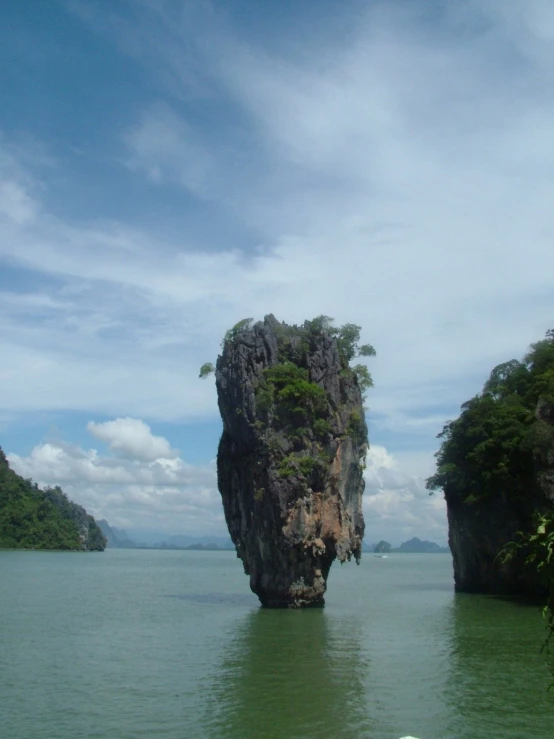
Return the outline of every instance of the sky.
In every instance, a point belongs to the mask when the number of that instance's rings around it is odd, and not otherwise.
[[[214,383],[197,379],[201,363],[216,360],[223,333],[239,319],[272,313],[291,324],[322,314],[362,326],[362,341],[375,345],[377,357],[367,361],[375,384],[367,399],[370,437],[364,504],[368,540],[398,543],[413,536],[446,543],[445,501],[426,492],[423,480],[433,472],[438,432],[482,386],[493,366],[522,354],[554,324],[554,4],[549,0],[317,0],[212,0],[54,0],[5,2],[0,37],[1,93],[0,120],[0,443],[16,471],[43,484],[58,484],[76,501],[117,527],[187,534],[225,534],[225,524],[214,473],[220,427]]]

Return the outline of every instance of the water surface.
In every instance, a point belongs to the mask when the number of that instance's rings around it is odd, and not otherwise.
[[[395,739],[409,733],[422,739],[545,739],[554,724],[554,692],[546,693],[550,677],[540,650],[544,632],[539,607],[525,607],[489,597],[454,595],[449,555],[392,555],[385,560],[366,555],[362,565],[333,566],[325,610],[261,611],[233,552],[111,550],[101,553],[0,552],[0,738],[5,739],[291,739]]]

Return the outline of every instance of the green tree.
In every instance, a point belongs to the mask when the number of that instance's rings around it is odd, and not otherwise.
[[[554,513],[537,514],[536,528],[530,532],[519,532],[514,541],[508,542],[499,554],[499,559],[504,563],[508,563],[516,556],[520,561],[523,557],[526,563],[535,566],[540,575],[549,593],[543,611],[547,632],[544,647],[552,674],[554,674],[554,651],[552,647],[554,640]]]
[[[350,362],[357,357],[370,358],[376,356],[376,351],[371,344],[360,344],[361,327],[355,324],[347,323],[339,327],[334,326],[332,317],[325,315],[320,315],[311,320],[306,320],[302,326],[285,327],[281,326],[278,330],[281,345],[280,350],[285,362],[293,358],[301,365],[302,353],[309,351],[311,338],[318,337],[325,335],[335,339],[341,362],[346,372],[354,372],[363,395],[373,386],[373,381],[367,366],[360,364],[350,367]],[[223,349],[229,342],[234,342],[245,332],[251,329],[253,324],[253,318],[244,318],[227,331],[222,342]],[[199,377],[204,379],[215,372],[215,366],[210,362],[206,362],[200,367]],[[296,343],[294,347],[290,340],[294,338]]]
[[[342,359],[346,363],[348,363],[358,356],[372,357],[376,355],[376,352],[372,345],[369,344],[359,345],[361,327],[354,324],[348,323],[335,330],[337,341],[337,346]]]
[[[227,331],[224,337],[222,343],[223,348],[227,342],[231,342],[235,340],[241,333],[248,330],[252,327],[253,319],[251,318],[245,318],[236,323],[232,328]]]
[[[205,379],[207,377],[211,374],[215,373],[215,367],[212,362],[207,362],[202,365],[200,369],[199,376],[201,379]]]

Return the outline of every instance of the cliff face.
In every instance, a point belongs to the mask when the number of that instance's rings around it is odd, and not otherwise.
[[[449,543],[453,557],[455,585],[458,591],[465,592],[509,593],[526,595],[545,594],[546,587],[535,568],[525,565],[525,552],[504,564],[496,557],[500,550],[509,542],[517,540],[518,532],[531,533],[536,529],[536,515],[554,509],[554,405],[540,398],[535,413],[535,435],[543,438],[543,443],[534,449],[532,471],[524,491],[516,498],[499,496],[478,500],[469,504],[454,491],[445,486],[449,531]]]
[[[356,376],[340,356],[336,339],[322,331],[309,331],[279,323],[272,315],[242,331],[226,343],[216,366],[218,401],[224,427],[218,451],[218,481],[229,531],[253,590],[266,607],[294,607],[323,605],[328,573],[334,558],[344,562],[353,557],[359,562],[364,527],[361,500],[364,487],[362,464],[367,448],[367,434],[362,399]]]

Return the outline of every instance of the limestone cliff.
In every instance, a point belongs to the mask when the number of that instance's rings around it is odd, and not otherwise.
[[[362,464],[367,450],[367,433],[362,398],[356,372],[350,369],[336,337],[314,322],[293,328],[267,315],[263,322],[246,323],[227,338],[216,366],[216,383],[223,428],[218,453],[218,481],[229,531],[252,587],[265,607],[294,607],[323,605],[328,573],[334,559],[359,561],[364,527],[361,504],[364,485]]]
[[[507,543],[517,540],[519,531],[525,534],[534,532],[537,515],[552,510],[554,506],[554,444],[547,445],[543,453],[535,448],[533,469],[525,494],[516,498],[502,497],[484,498],[468,505],[453,491],[445,488],[449,529],[449,543],[453,556],[455,586],[458,591],[538,595],[546,592],[546,586],[534,568],[525,564],[525,552],[504,564],[497,555]],[[536,410],[537,428],[546,422],[554,429],[554,408],[540,400]]]
[[[460,418],[446,424],[441,435],[443,442],[439,452],[437,473],[426,483],[431,490],[442,489],[446,499],[449,531],[449,543],[453,557],[455,586],[458,591],[531,595],[544,593],[547,589],[543,570],[537,568],[535,561],[528,562],[529,537],[537,531],[539,516],[554,516],[554,334],[549,332],[546,339],[533,345],[523,362],[512,360],[495,368],[481,394],[464,404]],[[503,555],[514,542],[519,544],[508,559]]]
[[[536,574],[526,567],[522,557],[505,564],[501,563],[498,554],[506,544],[517,539],[518,532],[532,532],[536,513],[544,509],[544,500],[539,496],[534,496],[524,502],[515,504],[504,500],[491,500],[468,506],[459,500],[447,498],[447,512],[449,531],[449,544],[453,558],[455,589],[459,592],[489,593],[530,595],[544,593],[545,589]]]

